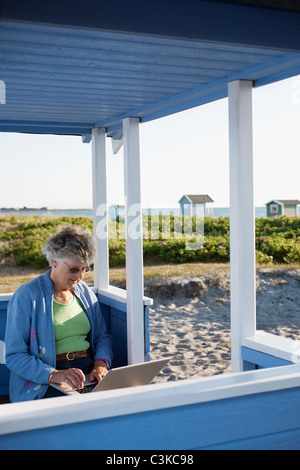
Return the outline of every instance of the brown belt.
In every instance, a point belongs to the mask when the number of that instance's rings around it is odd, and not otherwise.
[[[87,357],[88,356],[88,352],[86,351],[79,351],[77,352],[70,352],[63,354],[58,355],[56,356],[56,360],[67,360],[71,361],[77,358]]]

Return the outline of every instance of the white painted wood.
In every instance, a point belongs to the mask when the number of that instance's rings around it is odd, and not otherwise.
[[[127,303],[127,291],[124,289],[119,288],[111,285],[110,284],[107,288],[103,288],[97,289],[95,287],[91,287],[92,291],[96,294],[98,293],[103,295],[107,297],[123,303]],[[14,293],[10,293],[6,294],[0,294],[0,304],[1,302],[2,301],[9,301],[12,297]],[[146,296],[143,297],[143,302],[145,306],[148,306],[153,305],[153,299]]]
[[[87,135],[82,135],[82,143],[90,143],[90,142],[92,138],[91,134],[85,134]]]
[[[5,348],[5,344],[4,341],[0,340],[0,364],[6,364]]]
[[[97,246],[97,257],[94,266],[94,285],[96,289],[107,288],[109,284],[109,259],[108,236],[108,215],[107,192],[106,156],[106,131],[102,128],[94,128],[92,131],[92,170],[93,192],[93,228]]]
[[[5,106],[6,102],[6,85],[4,81],[0,80],[0,104],[4,104]]]
[[[109,418],[119,416],[202,403],[208,403],[214,401],[274,391],[300,387],[300,365],[293,365],[283,367],[210,377],[193,379],[174,382],[135,387],[89,394],[10,404],[1,405],[0,422],[0,435],[75,423]]]
[[[0,302],[3,301],[9,301],[12,297],[14,293],[1,293],[0,296]]]
[[[243,363],[241,355],[241,341],[243,337],[254,336],[256,328],[256,298],[255,275],[256,264],[255,259],[255,212],[253,186],[253,141],[252,118],[252,81],[236,81],[229,84],[228,94],[229,98],[229,135],[230,157],[230,253],[231,275],[231,330],[232,372],[238,372],[243,370]]]
[[[256,334],[254,336],[248,337],[242,339],[242,346],[252,349],[256,351],[280,358],[287,361],[293,362],[299,364],[300,362],[300,341],[295,341],[289,338],[282,337],[271,334],[264,331],[256,331]]]
[[[112,144],[113,154],[116,155],[122,147],[123,145],[123,137],[120,137],[122,138],[117,140],[113,139],[112,140]]]
[[[143,271],[143,250],[142,227],[141,190],[140,159],[139,124],[139,118],[126,118],[123,122],[124,156],[125,218],[126,254],[126,278],[127,300],[127,330],[128,352],[128,364],[144,362],[145,358],[144,343],[144,307],[143,300],[144,294]]]
[[[97,293],[103,295],[107,298],[109,298],[123,303],[127,303],[127,291],[123,289],[113,286],[110,285],[107,289],[100,289],[96,292],[99,292]],[[143,303],[146,307],[147,306],[153,305],[153,299],[145,296],[143,298]]]

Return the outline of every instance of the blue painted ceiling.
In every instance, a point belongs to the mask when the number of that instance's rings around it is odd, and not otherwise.
[[[109,135],[116,139],[122,136],[122,118],[127,117],[140,117],[142,121],[148,121],[227,96],[227,82],[238,79],[253,80],[259,86],[292,76],[300,73],[300,55],[298,51],[252,45],[231,44],[218,41],[178,38],[100,30],[68,26],[18,22],[8,20],[0,22],[0,78],[6,87],[6,103],[0,106],[0,131],[81,135],[88,135],[95,126],[106,127]]]

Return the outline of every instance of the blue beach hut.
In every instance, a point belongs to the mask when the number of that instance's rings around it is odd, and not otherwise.
[[[206,212],[206,204],[214,202],[208,195],[188,195],[184,194],[179,201],[182,215],[192,216],[199,215],[204,216]]]
[[[139,128],[143,123],[224,98],[228,98],[229,116],[230,174],[232,375],[117,390],[84,396],[0,405],[0,449],[300,449],[300,381],[299,348],[297,343],[256,330],[255,243],[253,186],[252,89],[300,74],[300,9],[293,1],[253,0],[180,0],[86,1],[54,0],[50,3],[33,0],[0,0],[0,131],[80,136],[83,143],[91,142],[93,165],[93,218],[98,247],[98,259],[95,265],[95,290],[114,340],[115,366],[149,360],[148,308],[152,301],[144,295],[143,282],[142,235],[138,227],[134,237],[129,234],[130,226],[141,227],[141,196]],[[126,291],[112,287],[109,282],[107,226],[106,146],[109,137],[115,153],[124,145],[125,218],[126,222]],[[8,371],[5,365],[4,338],[8,294],[0,294],[0,394],[7,395]]]
[[[267,217],[282,216],[284,216],[283,215],[292,217],[297,215],[298,214],[297,209],[300,204],[300,200],[281,200],[277,199],[279,200],[273,200],[269,202],[266,204],[267,210]]]

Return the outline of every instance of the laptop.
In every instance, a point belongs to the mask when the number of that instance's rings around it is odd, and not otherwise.
[[[67,395],[77,395],[86,393],[90,393],[137,386],[149,384],[154,378],[164,367],[170,360],[170,358],[165,358],[163,359],[157,360],[111,369],[107,373],[99,383],[90,383],[87,376],[82,389],[78,390],[74,390],[71,388],[64,390],[57,385],[51,383],[50,385]]]

